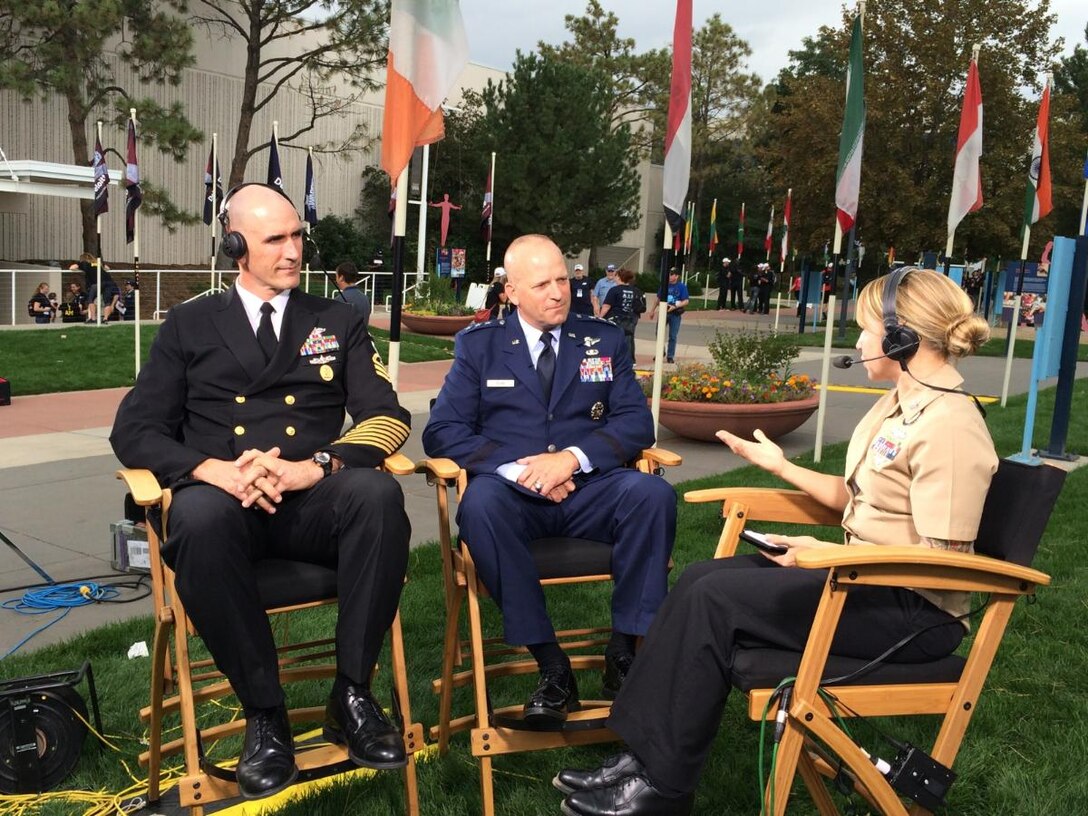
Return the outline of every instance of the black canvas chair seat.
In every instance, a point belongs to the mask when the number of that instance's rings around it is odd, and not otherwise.
[[[529,548],[535,564],[542,579],[557,579],[611,574],[612,545],[606,543],[585,539],[565,537],[552,537],[533,540],[530,544]]]
[[[262,559],[255,564],[259,596],[266,610],[333,599],[337,594],[337,575],[334,569],[322,565],[282,559]]]
[[[736,650],[731,678],[735,687],[746,693],[754,689],[775,688],[783,679],[797,675],[803,653],[769,648],[745,648]],[[935,661],[920,663],[881,663],[846,684],[880,685],[910,683],[957,683],[966,660],[957,655],[950,655]],[[826,662],[824,676],[825,680],[846,676],[862,668],[871,661],[831,655]]]

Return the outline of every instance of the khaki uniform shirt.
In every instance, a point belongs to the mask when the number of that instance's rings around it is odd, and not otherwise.
[[[846,485],[851,498],[842,517],[847,544],[923,544],[922,537],[968,543],[960,550],[972,553],[984,502],[998,459],[984,420],[969,397],[929,389],[905,374],[893,388],[879,400],[858,425],[849,444],[846,463]],[[917,590],[921,595],[951,615],[959,616],[969,611],[969,592]],[[946,365],[927,378],[927,383],[955,389],[964,381],[952,365]]]

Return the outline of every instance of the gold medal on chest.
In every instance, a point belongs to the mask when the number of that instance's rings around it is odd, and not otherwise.
[[[334,375],[332,367],[326,364],[320,367],[319,371],[319,375],[323,381],[329,382],[333,379]]]

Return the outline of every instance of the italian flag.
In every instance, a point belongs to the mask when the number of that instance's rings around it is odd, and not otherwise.
[[[390,21],[386,95],[383,118],[381,165],[394,182],[408,165],[415,147],[436,142],[444,136],[442,104],[468,61],[468,45],[459,5],[456,0],[392,0]]]
[[[1048,127],[1050,96],[1049,79],[1043,92],[1033,144],[1026,195],[1024,224],[1030,227],[1053,210],[1049,162]]]
[[[835,197],[837,212],[837,219],[843,233],[848,232],[855,222],[858,208],[862,155],[866,113],[864,99],[862,51],[862,20],[859,14],[853,22],[849,62],[846,81],[846,106],[840,141]]]
[[[959,130],[951,197],[948,216],[948,235],[952,235],[965,215],[981,208],[983,199],[979,161],[982,153],[983,106],[976,59],[972,59],[969,69]]]

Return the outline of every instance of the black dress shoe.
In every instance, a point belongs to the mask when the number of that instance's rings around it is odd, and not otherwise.
[[[367,688],[357,685],[345,683],[342,687],[335,686],[327,703],[323,733],[325,739],[333,743],[347,746],[350,759],[359,766],[380,770],[403,768],[407,761],[403,738]]]
[[[608,786],[628,776],[645,773],[644,767],[635,755],[629,751],[609,757],[598,769],[587,771],[572,769],[562,769],[553,780],[553,786],[565,794],[570,794],[576,791]]]
[[[266,709],[253,712],[252,716],[247,717],[243,749],[236,768],[237,783],[242,797],[249,800],[263,798],[279,792],[296,781],[298,773],[294,758],[293,741],[285,707]]]
[[[579,706],[577,686],[573,672],[568,665],[549,665],[542,668],[540,682],[524,706],[523,720],[529,725],[544,726],[565,722],[569,712],[578,710]]]
[[[614,700],[622,685],[634,660],[635,656],[632,652],[606,653],[605,658],[605,667],[603,681],[603,696],[609,700]]]
[[[657,790],[646,776],[638,774],[623,778],[609,786],[574,792],[563,801],[561,808],[565,816],[686,816],[692,812],[694,798],[693,792],[679,797],[668,797]]]

